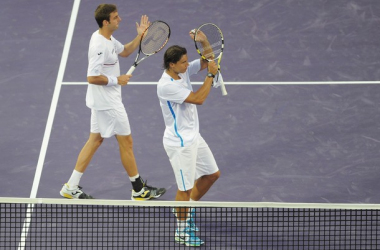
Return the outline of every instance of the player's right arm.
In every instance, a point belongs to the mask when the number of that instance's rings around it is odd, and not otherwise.
[[[89,63],[87,75],[87,79],[88,83],[96,85],[106,85],[113,86],[118,84],[119,85],[123,86],[127,84],[131,76],[129,75],[122,75],[117,77],[113,76],[109,76],[102,74],[102,66],[104,63],[104,56],[105,52],[103,47],[98,45],[99,46],[90,47],[89,56]]]
[[[112,79],[106,76],[102,75],[97,75],[99,76],[88,76],[87,79],[88,83],[98,85],[108,85],[111,81],[112,83]],[[126,85],[129,81],[131,77],[131,75],[122,75],[118,77],[116,77],[117,81],[117,84],[122,86]],[[114,85],[116,85],[115,83]]]

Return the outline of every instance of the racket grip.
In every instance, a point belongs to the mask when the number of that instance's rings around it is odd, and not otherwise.
[[[127,75],[131,75],[135,69],[136,68],[134,65],[132,66],[131,67],[126,74]]]

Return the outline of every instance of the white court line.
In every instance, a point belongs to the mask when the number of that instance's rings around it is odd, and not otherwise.
[[[225,82],[225,85],[333,85],[337,84],[341,85],[358,84],[380,84],[380,81],[315,81],[305,82],[307,81],[301,82],[302,81],[298,82]],[[156,82],[129,82],[128,85],[155,85],[158,83]],[[62,85],[69,85],[73,86],[78,85],[86,85],[89,83],[85,82],[62,82]],[[192,82],[193,85],[199,85],[203,84],[203,82]]]
[[[30,198],[34,198],[36,197],[41,175],[45,158],[49,140],[50,138],[53,123],[60,93],[63,78],[67,62],[69,52],[74,31],[75,25],[80,3],[80,0],[74,0],[73,10],[72,11],[67,33],[60,64],[53,95],[49,113],[46,126],[42,144],[38,161],[35,175],[31,192]]]
[[[74,31],[76,20],[78,13],[80,2],[80,0],[74,0],[73,7],[68,28],[65,42],[60,64],[57,78],[51,104],[46,126],[41,148],[39,157],[34,178],[33,185],[31,191],[30,198],[36,198],[38,188],[45,158],[49,140],[50,138],[52,127],[56,110],[60,92],[63,78],[67,62],[69,52]],[[32,215],[34,208],[34,204],[29,204],[21,233],[19,247],[18,245],[18,250],[22,250],[26,248],[25,247],[26,240],[28,233]]]

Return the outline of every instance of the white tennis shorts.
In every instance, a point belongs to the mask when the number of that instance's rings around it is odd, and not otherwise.
[[[97,110],[91,109],[91,127],[90,129],[91,133],[100,133],[102,138],[108,138],[114,135],[131,135],[131,130],[129,120],[125,108],[118,108],[120,109],[104,110]]]
[[[168,156],[174,172],[178,188],[181,191],[191,190],[194,186],[194,182],[199,178],[205,175],[210,175],[215,173],[219,170],[217,164],[211,151],[208,145],[200,134],[191,146],[185,147],[176,147],[164,145],[164,147]]]

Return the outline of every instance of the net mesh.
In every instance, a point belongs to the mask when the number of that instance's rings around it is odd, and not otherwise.
[[[207,59],[217,59],[220,54],[224,45],[223,42],[221,32],[218,27],[212,24],[205,24],[200,27],[197,30],[195,34],[195,40],[196,46],[202,56],[203,56]],[[205,45],[201,42],[203,39],[203,35],[205,35],[209,44]]]
[[[141,51],[146,55],[150,55],[158,52],[159,51],[165,46],[169,39],[170,35],[170,27],[164,22],[160,21],[156,21],[151,24],[147,30],[143,35],[143,38],[141,42]]]
[[[177,227],[175,215],[171,212],[173,206],[178,207],[182,203],[168,202],[120,202],[95,200],[88,204],[82,204],[75,201],[40,199],[36,201],[31,199],[13,202],[8,199],[4,201],[0,200],[0,249],[188,249],[189,247],[175,242],[174,235]],[[380,249],[380,207],[370,208],[361,207],[317,208],[305,207],[295,208],[295,204],[286,204],[276,208],[277,204],[247,203],[207,203],[197,202],[195,209],[196,213],[194,219],[199,231],[194,233],[205,242],[199,249],[359,249]]]

